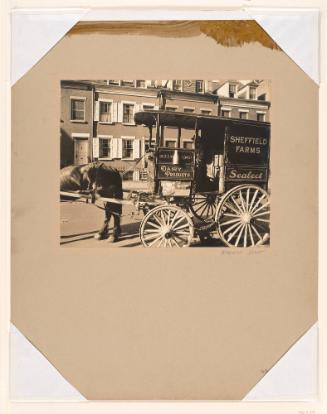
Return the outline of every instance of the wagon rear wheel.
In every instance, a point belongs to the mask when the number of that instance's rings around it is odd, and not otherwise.
[[[190,209],[193,215],[197,218],[204,222],[208,223],[214,221],[218,202],[218,194],[215,192],[208,192],[204,193],[198,193],[191,195]]]
[[[260,187],[255,185],[241,185],[227,192],[220,202],[216,214],[216,221],[218,225],[218,229],[221,240],[228,246],[233,247],[251,247],[265,244],[269,241],[270,235],[270,205],[268,193]]]
[[[187,213],[179,207],[173,206],[159,206],[149,211],[143,220],[140,227],[140,239],[145,247],[166,247],[171,248],[176,247],[180,248],[189,246],[193,238],[193,224],[191,219]]]

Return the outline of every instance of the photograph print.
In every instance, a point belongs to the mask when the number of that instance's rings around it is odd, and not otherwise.
[[[270,243],[270,137],[271,81],[264,80],[62,80],[61,85],[60,145],[60,244],[64,247],[128,247],[179,248],[183,247],[242,248],[267,247]]]

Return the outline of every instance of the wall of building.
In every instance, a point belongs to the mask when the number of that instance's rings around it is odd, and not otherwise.
[[[92,110],[92,90],[81,85],[77,85],[74,87],[61,87],[61,106],[60,129],[60,141],[61,163],[61,167],[73,164],[74,162],[74,136],[83,135],[88,134],[89,152],[89,163],[92,158],[92,146],[93,126],[92,117],[93,119]],[[85,98],[85,119],[82,121],[71,120],[71,98],[73,97]]]
[[[122,81],[118,81],[118,85],[113,85],[108,81],[63,81],[61,95],[61,118],[60,122],[61,138],[61,166],[77,163],[74,157],[74,143],[79,136],[88,136],[88,157],[87,162],[97,159],[113,164],[122,171],[134,166],[136,170],[142,170],[144,163],[136,163],[144,154],[149,138],[149,129],[143,126],[135,125],[133,116],[130,123],[123,122],[123,103],[133,105],[133,113],[152,108],[159,109],[158,89],[153,86],[154,82],[144,81],[144,87],[135,87],[136,81],[130,86],[122,86]],[[259,113],[264,115],[264,120],[269,122],[269,111],[270,103],[265,101],[229,98],[229,82],[209,81],[203,81],[204,91],[196,94],[196,82],[183,80],[181,88],[183,92],[171,90],[173,81],[154,81],[158,84],[167,84],[166,110],[199,114],[227,116],[240,119],[240,112],[246,113],[247,119],[257,120]],[[73,97],[85,99],[85,119],[81,121],[71,120],[71,101]],[[164,145],[169,146],[177,145],[178,128],[164,127]],[[190,148],[193,142],[194,131],[182,129],[181,146]],[[266,96],[270,98],[270,86],[269,82],[264,81],[258,85],[258,95],[266,92]],[[108,115],[101,115],[100,107],[110,108]],[[133,178],[139,177],[139,172],[135,172]],[[216,95],[217,85],[221,85],[218,89],[218,96]],[[209,90],[216,93],[205,92]],[[128,153],[128,157],[123,156]]]

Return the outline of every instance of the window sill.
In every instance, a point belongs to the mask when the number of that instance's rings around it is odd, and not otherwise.
[[[99,157],[98,160],[103,161],[108,161],[112,160],[112,158],[104,157]]]
[[[121,160],[126,161],[134,161],[134,158],[121,158]]]
[[[75,123],[82,123],[87,124],[87,121],[85,120],[70,120],[70,122]]]
[[[136,126],[136,124],[134,123],[128,123],[122,122],[122,125],[129,126]]]
[[[110,122],[98,121],[99,124],[110,125],[114,124],[114,122]]]

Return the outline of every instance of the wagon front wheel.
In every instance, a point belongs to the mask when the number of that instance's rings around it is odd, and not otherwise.
[[[234,247],[249,247],[267,244],[270,237],[270,205],[268,193],[260,187],[255,185],[241,185],[227,192],[220,202],[216,214],[216,221],[218,225],[218,231],[221,239],[227,246]]]
[[[140,228],[140,239],[145,247],[164,247],[171,248],[176,247],[180,248],[189,246],[193,238],[193,224],[191,219],[187,213],[179,207],[173,206],[160,206],[149,211],[142,221]]]
[[[191,195],[190,204],[190,209],[194,216],[204,222],[209,223],[214,221],[218,202],[218,194],[215,192],[209,192],[205,193],[196,193]]]

